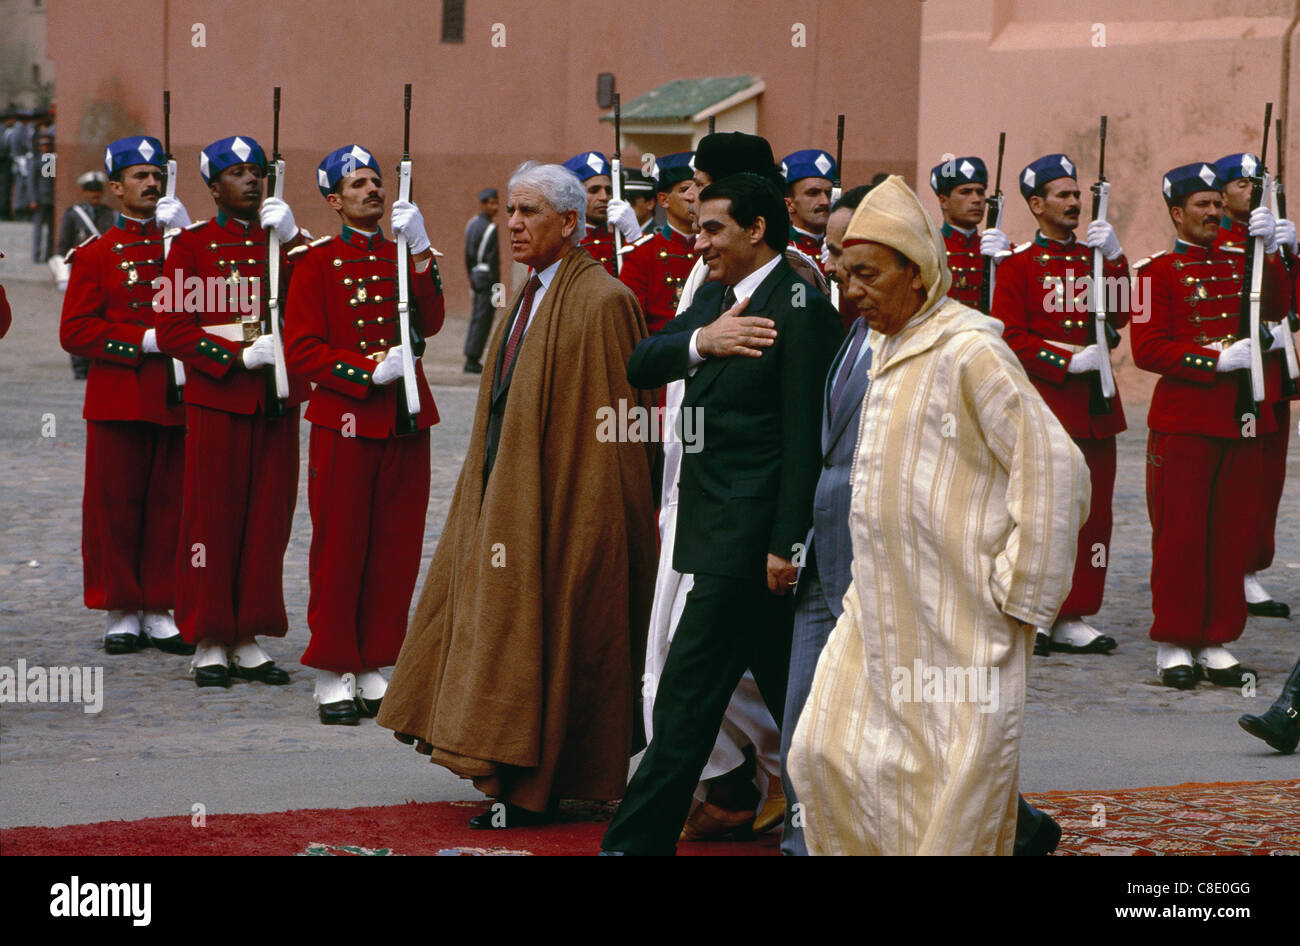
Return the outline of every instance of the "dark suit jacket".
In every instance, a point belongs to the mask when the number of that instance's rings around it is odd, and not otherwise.
[[[702,451],[683,453],[673,568],[681,572],[753,579],[765,575],[767,553],[793,559],[796,544],[804,541],[811,517],[813,493],[820,470],[821,393],[826,372],[844,333],[836,311],[816,289],[798,277],[783,258],[753,293],[745,313],[774,320],[778,338],[760,357],[707,358],[689,378],[689,340],[694,331],[718,319],[726,286],[712,281],[700,288],[688,309],[638,346],[628,364],[628,379],[640,389],[654,388],[687,377],[683,409],[696,411],[703,431]]]
[[[851,329],[828,371],[822,392],[821,431],[822,469],[815,489],[811,530],[806,541],[809,553],[815,563],[826,605],[836,618],[842,613],[842,600],[851,578],[852,548],[849,524],[850,476],[856,450],[858,430],[863,400],[868,388],[868,371],[872,355],[868,350],[847,381],[834,415],[829,412],[830,394],[852,340]]]

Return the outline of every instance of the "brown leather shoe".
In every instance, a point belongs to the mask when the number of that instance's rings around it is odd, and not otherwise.
[[[753,819],[752,830],[755,835],[760,835],[783,823],[786,807],[786,800],[780,778],[769,774],[769,784],[767,798]]]
[[[696,800],[692,803],[692,808],[679,837],[679,841],[705,841],[733,837],[752,840],[753,832],[754,811],[735,811],[724,809],[710,803]]]

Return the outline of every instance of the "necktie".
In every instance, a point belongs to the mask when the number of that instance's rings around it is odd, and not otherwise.
[[[725,291],[723,299],[721,311],[724,313],[736,305],[737,299],[733,287],[728,286]]]
[[[867,331],[867,324],[865,318],[859,318],[856,324],[853,337],[831,391],[829,416],[834,416],[844,389],[851,375]]]
[[[507,342],[500,378],[504,378],[508,376],[525,328],[531,312],[536,291],[542,286],[538,277],[535,273],[527,283],[524,295],[513,327]]]

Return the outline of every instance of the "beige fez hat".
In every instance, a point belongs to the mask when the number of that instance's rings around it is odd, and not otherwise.
[[[868,192],[854,213],[846,230],[842,245],[846,249],[856,244],[875,242],[897,250],[918,266],[927,291],[927,306],[947,293],[953,281],[946,260],[947,255],[940,231],[917,197],[900,176],[891,175]]]

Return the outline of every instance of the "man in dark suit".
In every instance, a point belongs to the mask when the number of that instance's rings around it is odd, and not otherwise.
[[[819,390],[843,333],[836,313],[824,296],[797,276],[783,257],[790,221],[781,195],[771,180],[740,173],[711,184],[701,193],[697,247],[709,269],[709,282],[697,292],[691,307],[637,347],[628,365],[628,380],[643,390],[687,377],[683,411],[696,411],[703,431],[701,451],[683,454],[674,569],[695,575],[657,690],[652,739],[601,845],[609,853],[672,854],[696,784],[715,739],[728,702],[745,669],[750,669],[775,720],[781,720],[789,663],[795,558],[806,534],[819,467]]]

